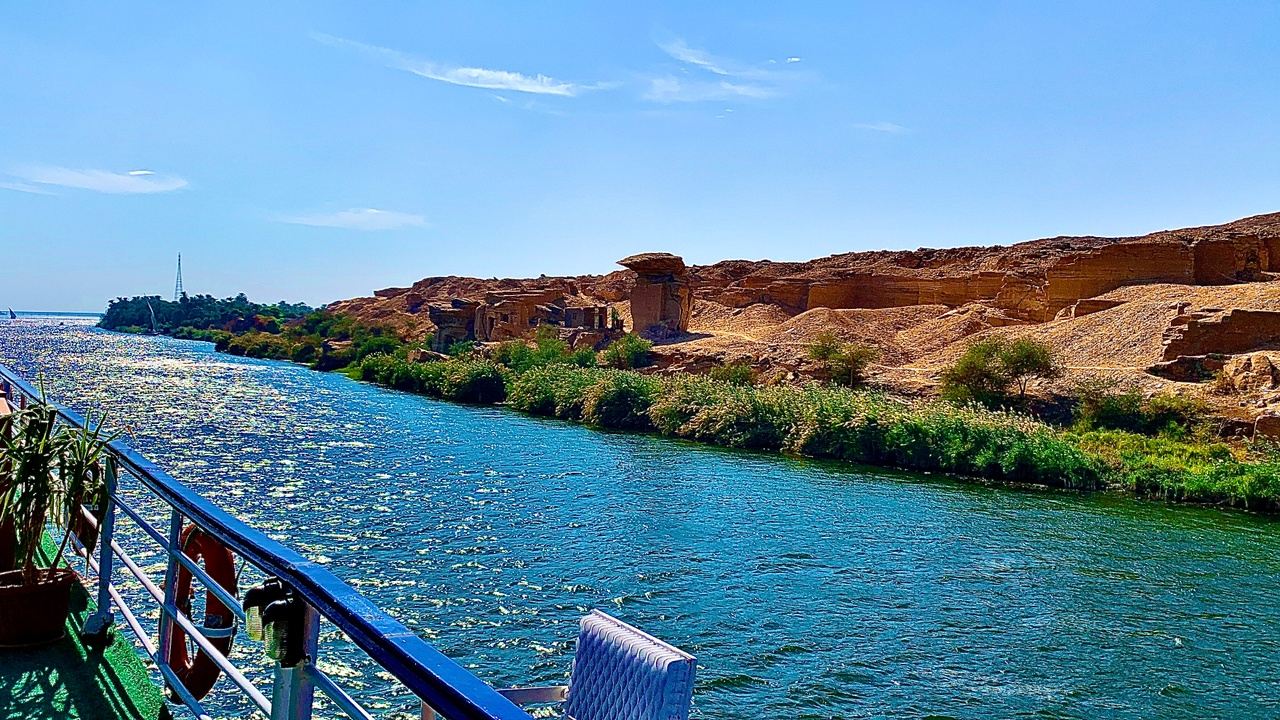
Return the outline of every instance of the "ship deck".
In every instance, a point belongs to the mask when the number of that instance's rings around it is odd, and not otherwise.
[[[34,720],[97,719],[157,720],[166,706],[161,691],[153,681],[127,631],[117,626],[110,644],[100,652],[84,646],[79,634],[85,619],[95,609],[88,593],[77,584],[73,591],[66,635],[55,643],[31,649],[0,649],[0,718]],[[57,548],[46,539],[41,558],[47,565]]]

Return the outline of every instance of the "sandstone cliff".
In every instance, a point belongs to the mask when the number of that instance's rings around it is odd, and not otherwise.
[[[1280,212],[1213,226],[1163,231],[1137,237],[1058,237],[1002,246],[846,253],[804,262],[730,260],[681,270],[645,265],[645,257],[673,258],[663,254],[627,259],[643,273],[644,323],[670,316],[691,334],[669,338],[658,350],[659,366],[695,371],[726,360],[745,359],[767,373],[792,376],[805,372],[804,348],[818,332],[828,331],[881,348],[880,379],[895,386],[929,388],[938,370],[976,336],[991,334],[1029,335],[1054,345],[1072,370],[1066,382],[1084,372],[1122,374],[1144,384],[1170,382],[1145,371],[1159,363],[1211,353],[1240,354],[1280,346],[1280,256]],[[630,305],[638,274],[623,268],[603,275],[523,279],[427,278],[410,287],[381,290],[370,297],[337,302],[331,310],[393,327],[406,337],[419,339],[439,330],[433,317],[442,322],[495,293],[564,297],[562,304],[603,306],[630,327]],[[680,310],[668,316],[666,303]]]

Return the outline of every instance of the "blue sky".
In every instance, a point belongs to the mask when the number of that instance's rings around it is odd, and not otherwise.
[[[0,246],[5,264],[0,303],[22,309],[96,310],[116,294],[171,293],[174,255],[182,251],[187,291],[323,303],[434,275],[528,276],[609,271],[617,258],[639,251],[668,250],[699,263],[731,258],[805,259],[850,250],[1005,243],[1058,234],[1135,234],[1280,210],[1280,6],[1276,2],[528,3],[8,3],[0,8]]]

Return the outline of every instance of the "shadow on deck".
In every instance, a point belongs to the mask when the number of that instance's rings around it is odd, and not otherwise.
[[[78,585],[72,588],[71,612],[65,637],[49,645],[28,649],[0,649],[0,718],[37,720],[78,718],[82,720],[114,719],[153,720],[169,716],[160,690],[152,681],[137,651],[131,642],[127,627],[116,626],[111,643],[100,652],[86,647],[78,637],[84,621],[93,609],[93,604],[83,588]],[[44,559],[48,563],[56,549],[45,538]]]

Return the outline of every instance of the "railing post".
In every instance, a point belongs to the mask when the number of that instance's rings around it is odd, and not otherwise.
[[[286,638],[286,646],[300,640],[302,646],[293,652],[285,652],[275,669],[272,699],[272,720],[311,720],[315,688],[307,669],[316,662],[318,646],[320,619],[319,615],[311,605],[298,598],[301,607],[300,638]],[[284,662],[295,661],[287,667]],[[288,655],[299,655],[292,658]]]
[[[158,655],[162,661],[167,662],[170,655],[172,638],[173,618],[171,614],[176,608],[176,583],[179,564],[176,554],[182,552],[181,537],[183,517],[175,507],[171,512],[168,540],[168,560],[163,588],[164,594],[164,605],[161,609],[158,632]]]
[[[114,621],[109,590],[112,578],[114,553],[112,547],[114,534],[116,494],[118,483],[118,468],[115,458],[108,454],[104,463],[104,474],[105,496],[98,525],[99,558],[98,563],[97,605],[95,613],[86,619],[82,635],[86,642],[99,647],[105,646],[107,638]]]

